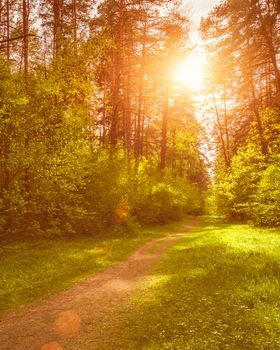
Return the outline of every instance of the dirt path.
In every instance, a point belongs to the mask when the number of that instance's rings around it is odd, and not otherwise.
[[[46,299],[40,300],[21,309],[11,312],[0,319],[0,350],[78,350],[113,349],[110,341],[116,337],[119,323],[118,316],[118,309],[129,306],[132,295],[140,291],[147,280],[152,269],[169,247],[191,229],[195,222],[194,218],[190,223],[179,231],[162,238],[156,239],[146,244],[136,251],[125,261],[107,270],[81,282],[69,289]]]

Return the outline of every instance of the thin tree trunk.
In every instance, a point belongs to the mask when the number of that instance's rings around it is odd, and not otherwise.
[[[103,102],[102,119],[102,142],[101,142],[103,147],[105,147],[106,141],[106,131],[107,113],[107,78],[105,74],[104,79],[103,97]]]
[[[162,127],[162,132],[161,149],[160,168],[161,170],[165,169],[166,165],[167,144],[167,131],[168,123],[169,103],[169,89],[167,80],[165,81],[164,92],[163,108]]]
[[[120,80],[119,74],[120,76],[120,63],[119,54],[118,52],[114,52],[113,64],[112,79],[112,110],[111,121],[110,138],[111,148],[112,150],[116,147],[118,139],[118,128],[119,108],[120,98],[119,94]]]
[[[259,0],[257,2],[257,9],[260,21],[262,26],[262,30],[261,32],[265,40],[267,46],[270,59],[274,70],[275,78],[275,82],[276,92],[279,93],[280,91],[280,73],[277,61],[277,55],[274,43],[273,42],[273,33],[275,28],[273,28],[273,23],[271,20],[269,23],[269,27],[268,25],[268,21],[266,21],[262,12],[261,6]],[[267,5],[268,16],[271,18],[272,17],[270,7],[270,2],[268,2]]]
[[[135,147],[135,155],[137,159],[140,155],[141,151],[141,133],[142,125],[141,127],[143,108],[143,100],[144,80],[145,66],[146,46],[146,23],[144,26],[143,34],[143,38],[144,40],[142,45],[141,60],[141,65],[139,75],[140,73],[139,80],[140,78],[139,85],[139,93],[138,102],[137,121],[136,142]]]
[[[223,131],[218,109],[214,92],[212,94],[214,103],[216,116],[218,125],[219,135],[220,133],[220,138],[222,146],[223,156],[224,154],[224,159],[226,167],[229,167],[229,161],[227,155],[226,145],[224,140]]]
[[[224,83],[223,90],[223,95],[224,113],[224,123],[226,138],[226,149],[228,162],[230,165],[230,145],[229,138],[228,121],[227,105],[226,100],[226,87]]]
[[[124,91],[124,120],[123,125],[124,123],[124,142],[126,151],[128,155],[130,155],[131,149],[131,102],[130,98],[131,90],[131,80],[130,69],[128,68],[128,70],[126,73],[126,77]],[[129,68],[129,58],[127,61],[127,68],[128,66]]]
[[[146,107],[146,103],[147,99],[144,97],[142,116],[141,128],[140,145],[140,156],[144,155],[143,154],[144,141],[145,125],[145,121]]]
[[[7,33],[6,31],[7,46],[6,57],[9,62],[10,58],[10,26],[10,5],[9,0],[6,0],[6,19]]]
[[[272,38],[267,38],[268,44],[270,56],[274,70],[275,76],[275,84],[277,93],[279,93],[280,91],[280,73],[279,68],[277,62],[276,54],[274,44],[273,46]]]
[[[261,144],[262,154],[266,157],[268,153],[268,147],[264,137],[264,135],[262,123],[257,99],[256,94],[254,81],[254,77],[251,64],[249,63],[248,67],[248,71],[249,79],[251,87],[252,103],[252,109],[254,113],[256,119],[258,132],[259,134],[260,142]],[[246,26],[247,34],[247,49],[250,56],[250,44],[248,32],[248,26]]]
[[[152,118],[148,117],[147,124],[145,131],[145,157],[148,158],[149,156],[149,145],[150,129],[150,119]]]
[[[24,66],[24,74],[26,81],[27,79],[28,74],[29,54],[29,4],[28,0],[23,0],[23,40],[24,44],[23,46]]]
[[[3,5],[2,0],[0,0],[0,23],[2,23],[2,14],[4,6]],[[0,32],[0,37],[5,37],[4,29],[3,27],[3,31]],[[1,46],[0,48],[1,50]]]
[[[172,134],[172,142],[171,159],[171,166],[173,173],[175,169],[175,162],[176,156],[175,152],[176,148],[176,128],[173,128],[172,132],[171,136]]]
[[[77,53],[77,4],[76,0],[72,0],[72,17],[73,25],[72,23],[73,29],[73,38],[75,54]]]
[[[62,31],[63,23],[62,25],[63,20],[62,15],[63,11],[63,0],[53,0],[53,9],[54,19],[53,30],[54,46],[53,51],[54,49],[54,54],[58,54],[61,49],[62,45]]]
[[[268,147],[264,137],[264,133],[262,123],[260,114],[256,97],[255,87],[254,84],[253,77],[251,74],[250,76],[251,89],[252,97],[252,108],[255,115],[256,120],[257,124],[257,127],[260,139],[262,154],[266,157],[268,153]]]
[[[120,131],[122,131],[122,136],[124,139],[124,130],[121,130],[120,120],[121,95],[120,97],[123,64],[123,60],[124,40],[123,36],[124,26],[124,19],[125,5],[124,0],[120,0],[119,9],[120,10],[119,17],[119,21],[117,25],[117,29],[112,33],[115,40],[116,48],[113,49],[113,54],[112,65],[113,63],[112,72],[112,105],[111,128],[111,151],[115,148],[118,142]]]

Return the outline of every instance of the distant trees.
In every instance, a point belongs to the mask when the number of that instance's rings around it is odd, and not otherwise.
[[[209,76],[209,90],[213,97],[213,109],[216,115],[216,127],[217,159],[216,180],[219,190],[218,201],[229,216],[240,218],[253,218],[260,223],[275,223],[272,217],[268,220],[257,219],[257,213],[262,204],[256,201],[256,194],[265,183],[262,178],[272,163],[279,167],[279,159],[274,155],[279,146],[279,138],[275,133],[280,122],[279,105],[279,70],[280,66],[279,57],[280,48],[279,41],[280,18],[279,1],[269,0],[260,0],[240,1],[226,0],[215,8],[201,23],[201,32],[209,51],[211,59],[210,67],[212,72]],[[275,205],[275,201],[271,198],[265,210],[271,210]],[[264,217],[264,213],[259,213],[259,217]],[[274,130],[271,135],[269,130]]]
[[[11,19],[10,21],[12,1],[6,0],[1,0],[0,5],[0,22],[1,48],[2,56],[4,51],[6,51],[5,56],[8,61],[10,58],[10,32],[11,28],[10,25]]]
[[[207,176],[200,152],[202,129],[196,121],[189,95],[172,82],[169,73],[187,45],[187,20],[178,14],[176,1],[145,1],[105,0],[96,5],[90,0],[57,0],[36,2],[32,0],[2,1],[0,3],[0,95],[1,167],[0,232],[3,239],[17,238],[21,235],[58,235],[64,232],[93,232],[114,225],[123,230],[128,230],[133,220],[144,222],[164,222],[185,212],[199,213],[203,206],[202,194],[207,182]],[[120,208],[126,211],[122,218],[116,217]]]
[[[225,116],[224,111],[225,101],[234,106],[235,113],[240,118],[233,118],[232,123],[240,122],[245,128],[241,127],[232,140],[232,147],[236,151],[236,141],[245,137],[239,134],[248,129],[247,125],[254,119],[256,123],[263,154],[266,155],[268,151],[263,135],[263,128],[260,116],[260,110],[275,104],[279,96],[279,62],[277,62],[277,52],[279,52],[279,6],[277,1],[263,1],[253,0],[245,2],[238,2],[228,0],[217,6],[201,24],[201,33],[207,44],[210,54],[213,58],[213,64],[218,68],[213,78],[210,77],[212,89],[220,97],[221,103],[220,113]],[[220,128],[224,139],[228,138],[226,127]],[[228,116],[223,121],[224,126],[227,122]],[[223,148],[223,139],[221,143]],[[224,148],[228,148],[225,144]]]
[[[186,19],[181,18],[179,23],[180,16],[169,11],[164,15],[158,16],[163,2],[151,1],[136,1],[132,2],[120,1],[104,1],[99,7],[99,16],[92,21],[92,33],[106,33],[112,43],[112,47],[108,49],[108,56],[101,65],[99,73],[100,88],[104,90],[104,97],[110,105],[110,111],[104,102],[100,120],[101,125],[100,136],[104,143],[108,134],[108,141],[113,149],[121,141],[128,153],[138,158],[142,157],[145,148],[146,152],[150,147],[144,143],[149,141],[146,135],[152,116],[156,109],[163,114],[163,122],[166,118],[166,103],[161,101],[159,94],[166,96],[166,92],[162,91],[162,85],[171,84],[167,82],[162,84],[162,79],[158,77],[163,71],[166,76],[171,63],[165,60],[168,40],[175,46],[181,45],[181,50],[186,44]],[[168,33],[168,25],[170,32],[173,25],[173,31],[178,33],[178,37],[168,38],[172,33]],[[162,141],[162,152],[164,158],[166,141]],[[162,140],[165,140],[166,131],[163,123]],[[110,125],[106,124],[109,115]],[[175,6],[169,3],[169,7]],[[154,105],[150,104],[154,99]],[[159,107],[162,102],[163,106]]]

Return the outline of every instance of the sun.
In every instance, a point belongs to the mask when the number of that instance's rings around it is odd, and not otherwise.
[[[192,52],[185,60],[181,62],[175,67],[173,75],[174,80],[182,84],[188,88],[192,90],[198,91],[202,89],[203,85],[204,77],[204,69],[206,62],[206,55],[202,53],[198,52]]]

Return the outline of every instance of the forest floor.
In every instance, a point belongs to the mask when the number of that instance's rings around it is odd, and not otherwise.
[[[77,284],[65,291],[37,301],[5,314],[0,319],[0,338],[1,350],[171,350],[275,350],[280,349],[280,229],[257,228],[249,225],[225,223],[221,218],[209,217],[202,217],[197,220],[193,220],[181,230],[174,227],[173,234],[166,234],[167,226],[158,228],[162,235],[144,244],[123,262]]]
[[[174,244],[165,257],[157,265],[144,292],[133,299],[133,308],[122,310],[123,326],[116,339],[114,349],[131,350],[280,350],[280,229],[259,228],[244,224],[234,224],[223,222],[222,218],[202,217],[190,233]]]
[[[2,350],[38,350],[42,350],[115,349],[115,340],[122,326],[121,310],[133,307],[132,298],[145,288],[151,277],[151,273],[154,267],[170,246],[180,239],[189,231],[195,223],[195,218],[187,225],[173,233],[159,238],[154,239],[137,250],[127,259],[119,264],[82,281],[65,291],[56,294],[47,298],[41,299],[25,306],[18,310],[11,311],[3,315],[0,319],[0,342]],[[41,279],[44,280],[44,272],[41,272]],[[24,292],[28,293],[27,287]]]

